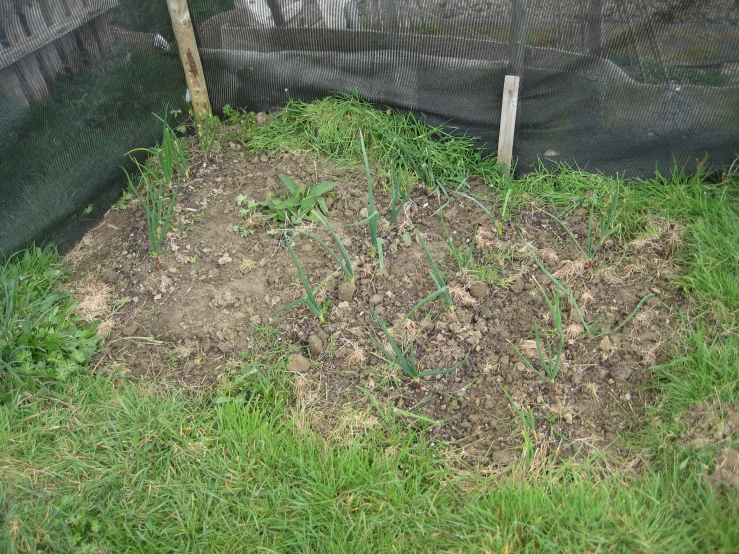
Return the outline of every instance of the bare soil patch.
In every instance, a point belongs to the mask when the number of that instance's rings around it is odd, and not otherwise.
[[[439,199],[419,187],[394,226],[381,225],[387,268],[381,273],[371,252],[367,224],[350,226],[366,217],[367,188],[363,168],[343,168],[301,153],[273,155],[251,153],[232,143],[210,161],[200,161],[180,190],[176,229],[169,231],[158,272],[149,256],[143,212],[135,199],[114,210],[66,257],[76,266],[76,291],[82,300],[91,293],[87,282],[102,282],[108,299],[107,338],[97,368],[143,379],[160,375],[188,386],[211,386],[238,373],[242,359],[262,346],[253,338],[255,325],[274,324],[292,348],[313,362],[295,378],[296,393],[302,408],[329,423],[349,407],[373,409],[366,390],[383,406],[414,413],[441,422],[429,432],[455,446],[460,458],[493,466],[508,464],[520,449],[520,423],[503,389],[520,409],[534,414],[536,440],[569,455],[589,455],[607,447],[618,447],[618,433],[641,426],[645,407],[653,401],[645,387],[651,380],[647,368],[664,360],[661,348],[674,330],[683,298],[671,280],[670,250],[679,242],[679,230],[659,225],[647,236],[626,245],[610,238],[589,265],[560,225],[533,203],[518,210],[503,226],[501,235],[477,203],[453,194],[443,210],[444,221],[457,247],[469,247],[475,237],[474,261],[486,270],[475,275],[462,271],[450,255],[439,213]],[[356,287],[340,287],[344,277],[328,254],[310,239],[296,235],[292,244],[313,286],[324,282],[318,298],[330,306],[323,325],[303,306],[276,313],[277,309],[304,294],[282,235],[270,235],[263,225],[252,234],[235,232],[234,226],[244,227],[236,197],[262,201],[268,193],[282,195],[281,172],[301,184],[336,181],[327,216],[355,260]],[[396,340],[414,341],[419,370],[446,368],[465,360],[457,371],[415,382],[378,358],[371,336],[380,332],[370,317],[370,305],[389,325],[399,322],[414,305],[434,290],[429,264],[413,230],[422,233],[454,296],[454,311],[445,310],[438,298],[395,329]],[[536,282],[553,295],[552,283],[535,263],[532,252],[573,292],[586,319],[606,334],[624,321],[646,295],[653,294],[617,333],[588,336],[573,307],[563,300],[566,336],[560,369],[553,385],[530,371],[512,344],[538,368],[535,334],[538,325],[547,344],[555,344],[545,330],[552,327],[551,316]],[[588,213],[581,208],[570,212],[566,222],[579,239],[586,240]],[[501,208],[484,182],[471,182],[471,192],[492,199],[484,204],[499,218]],[[378,208],[386,218],[390,198],[379,192]],[[312,230],[330,242],[328,235],[316,226]]]

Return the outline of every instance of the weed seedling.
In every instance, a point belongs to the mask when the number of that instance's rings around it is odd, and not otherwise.
[[[414,341],[411,341],[406,352],[400,347],[392,336],[385,324],[372,307],[369,308],[374,319],[380,327],[390,346],[392,352],[388,351],[377,337],[373,335],[372,340],[382,354],[374,354],[379,358],[403,371],[415,381],[418,382],[420,378],[433,375],[447,374],[459,368],[464,362],[467,357],[452,367],[440,370],[426,370],[418,373],[414,350]]]
[[[223,108],[223,113],[227,120],[231,124],[238,124],[241,120],[241,114],[229,104],[225,104]]]
[[[452,299],[449,290],[441,273],[431,254],[425,241],[420,233],[416,229],[416,235],[418,240],[422,247],[431,266],[430,274],[437,287],[437,291],[442,297],[450,311],[453,311],[454,307]]]
[[[470,242],[469,247],[458,247],[454,242],[452,235],[446,225],[442,212],[440,215],[442,227],[446,236],[446,242],[452,257],[462,271],[466,273],[476,273],[475,261],[473,256],[476,243],[476,239],[478,227],[475,228],[475,232]]]
[[[391,165],[390,171],[391,175],[391,188],[392,195],[390,207],[390,213],[388,222],[390,226],[394,225],[400,212],[403,208],[410,200],[410,194],[409,187]]]
[[[240,208],[239,215],[245,222],[241,224],[233,226],[233,231],[238,234],[243,238],[247,237],[254,234],[256,228],[264,223],[264,217],[257,202],[249,199],[245,196],[241,194],[237,198],[237,204]]]
[[[620,180],[617,179],[615,192],[609,204],[600,209],[597,214],[598,223],[597,231],[593,226],[598,206],[598,199],[597,192],[593,191],[590,198],[589,216],[585,249],[580,243],[564,221],[548,211],[541,210],[546,214],[560,224],[572,240],[576,247],[587,261],[589,269],[592,269],[594,260],[598,252],[608,238],[620,230],[620,224],[616,222],[616,217],[620,193]]]
[[[316,301],[315,293],[321,288],[312,289],[303,269],[288,240],[286,244],[290,254],[297,269],[302,284],[307,294],[279,309],[276,313],[289,309],[304,302],[313,314],[318,318],[321,323],[325,323],[325,314],[326,310]]]
[[[535,423],[535,418],[531,408],[525,408],[522,409],[517,406],[508,392],[503,385],[500,385],[513,411],[521,422],[522,426],[521,430],[522,436],[524,442],[523,449],[524,460],[526,464],[526,471],[530,471],[535,452],[535,443],[538,439]]]
[[[486,207],[477,199],[470,195],[458,190],[455,190],[455,193],[467,199],[472,201],[480,207],[485,213],[491,221],[495,226],[498,232],[498,236],[502,236],[502,225],[494,216],[490,210]],[[504,203],[504,212],[506,207]],[[508,194],[506,198],[508,198]]]
[[[296,226],[301,224],[316,208],[324,214],[329,210],[323,195],[331,191],[336,187],[336,183],[320,183],[313,186],[306,184],[303,188],[287,175],[281,174],[280,178],[288,190],[282,199],[269,198],[256,204],[262,208],[267,214],[267,218],[277,222]]]
[[[538,359],[543,371],[539,371],[520,351],[513,342],[510,343],[525,365],[541,378],[549,382],[551,391],[555,389],[555,381],[559,371],[562,356],[564,341],[564,333],[559,291],[555,291],[551,298],[547,294],[543,287],[535,280],[536,283],[546,302],[553,320],[558,341],[556,354],[554,356],[551,348],[548,344],[545,352],[540,335],[538,326],[535,326],[535,341]]]

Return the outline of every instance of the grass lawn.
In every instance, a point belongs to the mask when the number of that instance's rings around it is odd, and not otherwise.
[[[627,466],[606,458],[584,461],[540,451],[536,464],[520,462],[494,473],[479,467],[460,468],[421,423],[412,427],[393,417],[376,427],[357,426],[326,434],[312,424],[311,415],[296,401],[291,374],[285,370],[290,352],[271,326],[257,326],[253,339],[262,345],[259,356],[243,361],[244,374],[259,373],[236,401],[223,390],[186,390],[158,380],[140,381],[94,373],[95,329],[75,314],[72,296],[62,288],[67,270],[53,253],[33,249],[5,261],[0,272],[0,552],[81,552],[85,553],[158,552],[739,552],[739,495],[731,459],[739,449],[739,430],[727,424],[739,409],[739,216],[739,177],[735,174],[712,180],[675,174],[626,183],[620,193],[620,239],[630,239],[668,221],[681,230],[682,242],[674,257],[680,268],[679,282],[692,300],[668,340],[670,361],[651,369],[657,401],[647,408],[645,429],[621,437],[634,450]],[[392,171],[414,174],[429,188],[464,178],[465,171],[482,174],[511,211],[535,199],[560,210],[586,195],[611,198],[617,181],[565,168],[509,180],[495,179],[495,167],[485,158],[464,159],[465,148],[451,140],[446,158],[431,134],[413,133],[385,114],[343,105],[339,117],[326,102],[305,106],[294,104],[270,126],[258,127],[243,119],[255,149],[302,148],[361,162],[361,149],[337,150],[348,127],[339,123],[323,137],[304,132],[304,123],[322,115],[366,129],[373,164],[393,164],[381,147],[395,136],[425,156],[424,168],[398,163]]]

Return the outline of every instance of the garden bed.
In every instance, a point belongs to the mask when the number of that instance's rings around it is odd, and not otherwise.
[[[566,455],[592,456],[607,448],[620,452],[619,433],[642,426],[645,407],[652,403],[647,368],[666,360],[661,349],[675,327],[678,310],[685,300],[670,278],[675,271],[669,256],[681,241],[680,228],[656,221],[638,238],[623,243],[615,226],[600,239],[600,222],[607,223],[609,213],[580,202],[563,211],[533,202],[508,204],[480,178],[471,177],[463,194],[415,185],[392,225],[390,178],[377,169],[374,179],[384,257],[382,271],[366,224],[368,192],[364,166],[349,167],[299,152],[272,154],[250,151],[237,141],[222,140],[220,151],[205,159],[193,145],[189,176],[181,181],[173,228],[168,232],[158,269],[149,255],[144,211],[136,199],[124,197],[66,258],[76,266],[75,286],[83,314],[102,319],[101,332],[107,336],[96,369],[142,379],[162,376],[190,387],[219,386],[224,394],[248,400],[252,375],[245,375],[244,363],[264,345],[253,337],[259,326],[272,325],[294,350],[290,365],[298,401],[319,427],[336,428],[349,406],[368,415],[362,425],[380,425],[383,419],[400,417],[427,427],[438,440],[448,441],[461,460],[495,466],[508,464],[529,440],[532,449],[555,449]],[[352,260],[355,281],[350,284],[337,264],[317,242],[299,233],[289,241],[313,289],[326,319],[322,322],[302,304],[279,310],[306,293],[285,243],[293,233],[267,232],[279,228],[245,206],[286,192],[281,175],[287,175],[301,186],[331,181],[337,186],[326,195],[326,216]],[[412,343],[418,371],[433,374],[414,380],[388,361],[376,342],[393,351],[378,322],[380,317],[408,357]],[[420,234],[447,285],[453,307],[441,295],[405,316],[438,288]],[[300,228],[334,244],[324,226],[306,220]],[[457,367],[445,375],[433,372]]]

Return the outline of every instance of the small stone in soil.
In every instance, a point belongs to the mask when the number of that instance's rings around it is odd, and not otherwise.
[[[112,270],[109,270],[104,273],[102,277],[102,281],[107,284],[116,284],[119,278],[118,273]]]
[[[519,294],[523,291],[523,284],[522,279],[518,278],[510,285],[510,289],[513,293],[518,295]]]
[[[291,372],[304,373],[310,369],[310,361],[306,358],[300,354],[294,354],[289,357],[287,367],[287,371]]]
[[[493,452],[492,457],[492,463],[500,465],[507,465],[515,459],[515,453],[507,450],[498,450]]]
[[[628,365],[624,364],[618,364],[611,369],[611,373],[615,378],[623,381],[627,381],[632,375],[633,371]]]
[[[347,302],[352,300],[356,291],[356,284],[353,282],[343,282],[338,287],[338,299],[342,302],[346,301]]]
[[[480,299],[485,298],[489,293],[489,287],[484,283],[480,282],[476,282],[471,285],[470,290],[470,294],[473,298]]]
[[[318,358],[323,352],[324,348],[324,344],[322,340],[315,334],[308,337],[308,347],[312,358]]]
[[[383,299],[382,295],[378,294],[373,294],[370,299],[370,303],[373,305],[378,305],[382,303]]]

